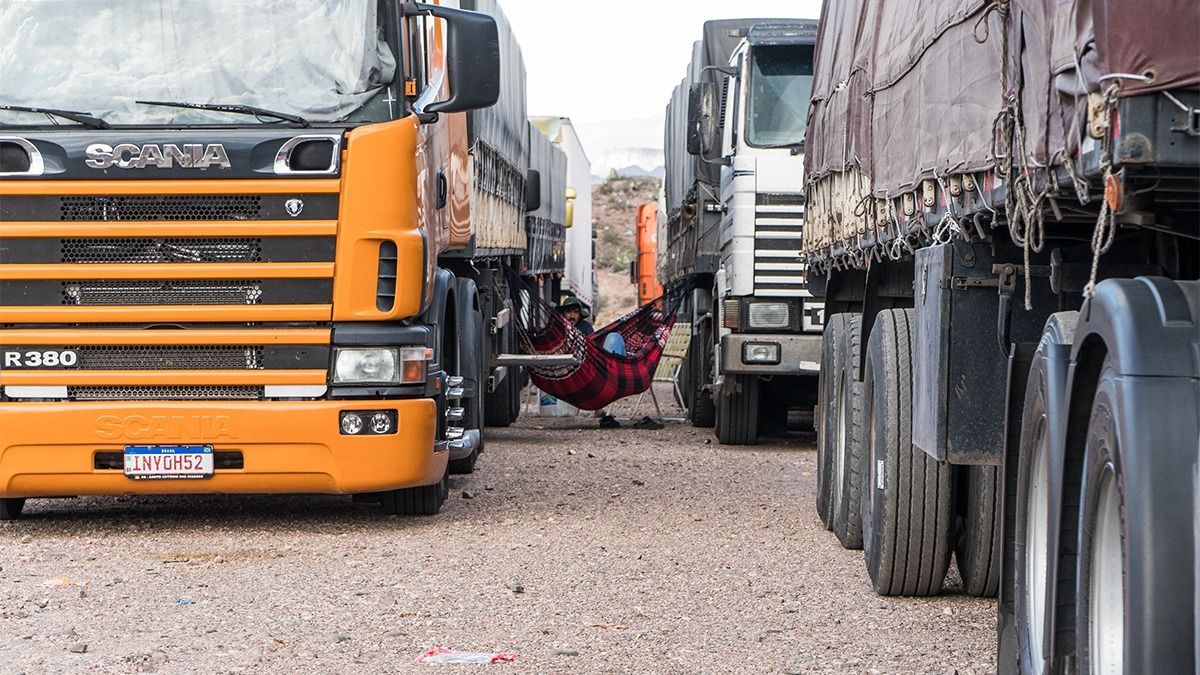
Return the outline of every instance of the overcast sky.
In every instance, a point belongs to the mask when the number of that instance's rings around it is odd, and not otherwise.
[[[528,77],[528,108],[531,115],[568,115],[585,130],[599,121],[660,119],[674,86],[683,78],[693,42],[700,37],[703,22],[708,19],[748,17],[763,18],[819,18],[821,0],[641,0],[637,2],[583,2],[568,0],[500,0],[522,46]],[[661,142],[662,127],[655,129],[629,129],[631,139]]]

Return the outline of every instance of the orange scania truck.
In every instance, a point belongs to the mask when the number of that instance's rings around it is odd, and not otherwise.
[[[468,1],[426,4],[402,0],[297,0],[287,3],[83,0],[69,16],[55,0],[25,0],[0,10],[0,33],[28,62],[6,62],[0,73],[0,519],[18,518],[27,498],[73,495],[221,493],[322,493],[363,495],[395,514],[433,514],[445,500],[447,470],[470,471],[481,445],[487,393],[518,379],[491,365],[515,341],[503,266],[517,264],[525,243],[523,222],[536,182],[521,156],[525,132],[523,67],[502,69],[502,46],[516,45],[506,25]],[[473,115],[504,100],[520,126]],[[123,36],[95,50],[88,43],[98,36]]]

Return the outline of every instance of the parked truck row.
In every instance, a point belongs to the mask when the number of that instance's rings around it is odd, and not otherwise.
[[[665,138],[666,166],[662,226],[657,238],[659,279],[668,290],[691,282],[696,285],[679,318],[691,324],[692,337],[682,379],[687,416],[696,427],[714,427],[721,443],[747,444],[756,442],[761,430],[786,428],[788,409],[812,409],[817,389],[824,307],[806,288],[800,244],[805,218],[803,167],[807,100],[811,85],[816,21],[780,19],[709,20],[694,45],[687,75],[674,91],[667,108]]]
[[[1193,673],[1196,666],[1197,480],[1200,434],[1200,65],[1195,44],[1200,11],[1195,2],[1118,3],[868,0],[829,0],[822,10],[805,153],[807,210],[803,241],[808,289],[826,304],[818,423],[819,515],[847,548],[863,548],[871,584],[882,595],[927,595],[940,593],[952,554],[967,594],[998,595],[1000,672]]]
[[[307,0],[257,7],[216,3],[96,3],[105,9],[70,18],[94,34],[138,34],[155,42],[115,43],[100,56],[57,39],[61,3],[31,0],[5,9],[5,35],[20,58],[0,71],[0,437],[0,518],[17,518],[27,498],[58,495],[313,492],[363,495],[397,514],[434,514],[445,498],[447,471],[472,472],[489,424],[507,425],[517,416],[521,383],[508,270],[518,271],[554,293],[563,275],[568,180],[566,156],[527,120],[521,49],[495,0],[343,2]],[[285,41],[266,42],[246,32],[264,25],[289,25]],[[212,24],[232,31],[217,44],[201,38]]]

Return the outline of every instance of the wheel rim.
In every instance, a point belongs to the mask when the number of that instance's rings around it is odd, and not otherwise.
[[[834,472],[832,477],[834,496],[834,507],[840,510],[844,493],[843,479],[845,468],[845,452],[846,442],[845,425],[846,403],[844,399],[845,385],[842,377],[837,377],[836,384],[835,402],[837,402],[835,420],[834,441],[835,445],[834,466]]]
[[[1039,425],[1037,440],[1032,446],[1032,471],[1026,501],[1025,571],[1025,603],[1028,613],[1028,637],[1032,671],[1036,674],[1043,671],[1043,645],[1045,629],[1045,601],[1048,554],[1049,502],[1047,436],[1044,417]]]
[[[1121,673],[1123,668],[1124,587],[1123,553],[1120,514],[1120,500],[1112,465],[1107,465],[1101,478],[1097,509],[1097,523],[1091,553],[1089,598],[1090,672],[1096,674]]]

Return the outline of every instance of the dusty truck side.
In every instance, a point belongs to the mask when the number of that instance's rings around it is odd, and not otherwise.
[[[689,416],[695,426],[714,426],[721,443],[754,444],[761,430],[786,428],[788,408],[811,408],[815,400],[823,309],[805,287],[800,247],[805,218],[803,164],[807,98],[811,85],[816,22],[803,20],[741,19],[705,22],[703,39],[695,43],[688,75],[675,90],[667,109],[665,198],[666,234],[659,242],[659,274],[667,289],[689,282],[697,285],[683,313],[694,328],[684,380]]]
[[[303,492],[369,495],[391,513],[434,514],[444,499],[451,453],[469,453],[478,436],[484,322],[475,281],[443,265],[447,252],[467,248],[481,225],[466,112],[493,105],[499,97],[501,47],[496,20],[484,14],[415,2],[300,0],[270,9],[168,1],[150,8],[103,0],[65,21],[56,2],[30,1],[8,8],[0,17],[16,52],[39,57],[7,64],[0,78],[0,172],[0,518],[17,518],[26,498],[56,495]],[[119,43],[101,55],[62,35],[125,33],[127,28],[153,42]],[[248,32],[264,25],[289,27],[268,44]],[[66,81],[50,64],[76,64]],[[218,25],[222,41],[203,39]]]
[[[1200,440],[1200,66],[1195,41],[1200,11],[1195,3],[870,1],[827,2],[822,20],[809,126],[807,163],[809,288],[824,298],[830,315],[825,331],[820,412],[818,512],[846,547],[863,547],[870,580],[880,595],[938,594],[952,553],[967,594],[998,595],[1001,672],[1191,672],[1195,671],[1196,477]]]

